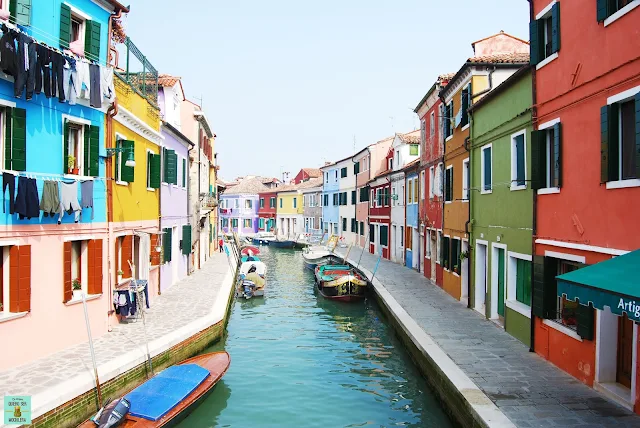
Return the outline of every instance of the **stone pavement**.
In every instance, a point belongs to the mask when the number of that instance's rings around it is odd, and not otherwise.
[[[416,322],[450,358],[496,405],[517,427],[578,427],[585,428],[608,427],[640,427],[640,417],[604,398],[593,390],[529,350],[526,346],[493,323],[454,299],[419,273],[404,266],[382,259],[375,277]],[[360,262],[363,268],[373,271],[378,258],[365,251]],[[355,265],[360,257],[361,249],[353,249],[349,258]],[[338,248],[335,252],[344,255],[346,249]]]
[[[202,322],[193,324],[197,321],[204,321],[203,329],[207,327],[210,320],[220,318],[220,307],[225,311],[233,276],[227,257],[223,254],[216,253],[202,268],[173,286],[161,295],[155,297],[151,307],[145,312],[147,337],[150,344],[152,356],[158,354],[154,350],[170,347],[190,337],[189,328],[197,330]],[[60,394],[77,390],[79,385],[70,385],[69,380],[81,376],[86,378],[87,373],[93,380],[93,368],[89,347],[85,342],[22,366],[0,373],[0,397],[7,395],[31,395],[34,413],[41,403],[37,403],[36,396],[42,394],[49,396],[49,392]],[[118,374],[125,370],[122,364],[134,365],[146,359],[146,350],[142,320],[133,322],[121,323],[113,326],[113,331],[93,340],[101,383],[106,381],[104,372],[114,372]],[[216,318],[210,318],[215,306]],[[40,408],[38,413],[43,413],[49,410]]]

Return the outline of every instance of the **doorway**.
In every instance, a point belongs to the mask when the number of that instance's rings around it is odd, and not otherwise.
[[[492,243],[491,264],[491,286],[490,319],[497,320],[503,320],[505,311],[505,261],[506,245],[502,244]]]
[[[469,244],[467,240],[462,240],[461,246],[461,251],[467,255],[464,259],[460,264],[461,288],[461,301],[468,304],[469,294],[469,277],[468,273],[469,259]]]
[[[391,256],[390,254],[391,261],[395,262],[396,260],[396,250],[397,246],[396,242],[397,238],[397,226],[393,224],[392,228],[391,241]]]
[[[485,300],[487,291],[487,243],[481,243],[476,240],[475,269],[475,296],[474,309],[486,316]]]
[[[500,248],[497,248],[496,257],[497,255],[497,273],[498,297],[497,312],[500,317],[504,318],[505,314],[505,274],[505,270],[504,249]]]
[[[431,281],[435,284],[437,284],[437,273],[436,269],[437,261],[439,258],[439,254],[437,254],[437,250],[436,231],[433,231],[429,244],[431,249],[430,251],[431,255]]]
[[[617,352],[616,377],[616,382],[621,384],[630,389],[631,387],[633,353],[633,322],[625,314],[618,318],[618,329]]]
[[[420,235],[420,247],[419,252],[420,266],[420,270],[419,268],[420,273],[424,273],[424,269],[425,249],[425,240],[426,238],[424,232],[424,226],[421,226],[422,232]]]

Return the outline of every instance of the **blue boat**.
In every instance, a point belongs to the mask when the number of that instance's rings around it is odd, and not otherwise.
[[[270,245],[277,248],[286,248],[290,249],[294,248],[295,242],[296,241],[288,240],[273,240],[275,241],[271,241]]]
[[[269,244],[276,240],[276,236],[272,233],[268,232],[259,232],[259,233],[255,235],[252,239],[252,244],[255,245],[271,245]]]

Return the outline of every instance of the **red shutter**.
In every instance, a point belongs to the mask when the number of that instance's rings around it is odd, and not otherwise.
[[[9,256],[10,271],[9,276],[10,282],[9,286],[10,288],[9,295],[10,293],[9,311],[14,313],[20,312],[19,307],[19,246],[11,246],[10,249],[10,258]]]
[[[123,278],[131,278],[132,276],[131,268],[128,261],[132,261],[132,235],[127,235],[123,237],[121,255],[122,253],[121,260],[121,265],[122,263],[121,269],[123,272]]]
[[[87,281],[87,294],[91,295],[94,294],[95,280],[95,244],[93,240],[89,240],[87,243],[87,264],[88,268],[87,270],[88,276]]]
[[[150,252],[150,261],[152,266],[156,266],[160,264],[160,255],[161,253],[156,251],[156,248],[159,244],[159,235],[157,234],[153,234],[151,235]]]
[[[73,293],[72,288],[71,268],[71,264],[72,242],[64,242],[63,253],[63,303],[69,302],[72,298]]]
[[[119,237],[116,237],[115,242],[115,279],[114,284],[115,282],[117,288],[118,284],[118,272],[120,269],[120,264],[119,251],[121,246],[120,242],[121,242]]]
[[[30,286],[31,280],[31,250],[30,245],[19,246],[19,312],[28,312],[31,310],[30,306],[31,290]]]
[[[102,294],[103,290],[103,240],[94,240],[94,283],[93,294]]]

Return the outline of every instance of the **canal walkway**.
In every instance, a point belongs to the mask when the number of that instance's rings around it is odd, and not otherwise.
[[[176,284],[152,301],[152,306],[146,312],[146,329],[151,357],[161,353],[224,319],[235,273],[225,255],[216,253],[202,268]],[[84,342],[28,364],[0,373],[0,396],[11,395],[30,395],[32,399],[32,420],[94,388],[93,367],[88,343]],[[94,345],[100,381],[103,383],[146,361],[146,351],[142,321],[114,325],[112,331],[94,340]]]
[[[376,273],[374,284],[376,291],[419,349],[435,362],[467,399],[472,396],[471,405],[492,426],[592,428],[607,427],[640,427],[640,417],[604,398],[596,392],[529,350],[526,346],[490,321],[458,302],[418,272],[383,259]],[[364,251],[359,266],[370,278],[379,257]],[[482,405],[483,398],[469,392],[469,380],[496,406]],[[355,247],[350,253],[348,261],[356,265],[362,251]],[[344,256],[346,249],[338,248],[335,253]],[[501,418],[499,412],[505,415],[512,423]]]

